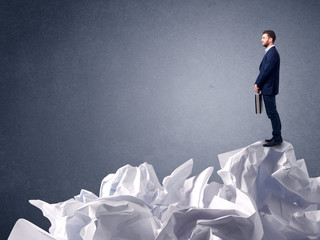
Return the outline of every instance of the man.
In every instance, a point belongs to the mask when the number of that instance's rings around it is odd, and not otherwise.
[[[281,129],[281,123],[279,115],[277,111],[276,104],[276,96],[279,91],[279,76],[280,62],[280,58],[279,54],[274,45],[276,38],[275,32],[271,30],[267,30],[263,32],[261,41],[263,46],[265,47],[265,54],[260,65],[259,70],[260,72],[255,82],[254,86],[254,90],[258,93],[262,93],[266,111],[268,117],[271,121],[272,129],[273,129],[272,133],[273,137],[271,139],[265,140],[267,142],[262,146],[266,147],[270,147],[282,144]]]

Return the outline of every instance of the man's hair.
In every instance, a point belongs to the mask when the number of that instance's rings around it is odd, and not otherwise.
[[[276,39],[276,35],[274,31],[270,30],[266,30],[262,33],[265,34],[267,34],[270,39],[271,37],[273,41],[272,42],[274,43]]]

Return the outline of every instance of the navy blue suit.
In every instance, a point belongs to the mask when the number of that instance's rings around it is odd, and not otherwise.
[[[259,68],[260,72],[255,82],[260,90],[264,100],[266,111],[268,117],[271,121],[273,132],[272,130],[273,139],[276,141],[282,141],[281,132],[281,123],[279,115],[277,111],[276,104],[276,100],[275,96],[279,93],[279,83],[280,57],[278,52],[275,47],[271,47],[264,56],[261,63]]]
[[[262,95],[277,95],[279,92],[279,83],[280,57],[278,52],[275,47],[271,47],[264,56],[261,63],[259,68],[260,72],[255,82],[260,90]]]

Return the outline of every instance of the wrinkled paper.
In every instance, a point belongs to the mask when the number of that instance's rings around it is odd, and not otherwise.
[[[296,160],[293,147],[290,143],[286,142],[279,146],[270,148],[262,147],[263,142],[259,141],[244,148],[218,155],[221,168],[218,173],[224,184],[208,181],[213,172],[213,167],[209,167],[196,176],[191,176],[193,165],[193,159],[189,160],[177,168],[160,183],[152,166],[144,162],[138,167],[127,165],[121,168],[116,173],[107,175],[102,181],[99,196],[85,190],[81,190],[80,194],[66,201],[54,204],[50,204],[40,200],[30,200],[30,203],[40,209],[52,224],[48,233],[26,220],[20,218],[14,226],[8,240],[29,240],[33,239],[50,240],[109,240],[113,239],[148,240],[280,240],[291,240],[320,239],[320,178],[309,178],[306,165],[304,160]]]

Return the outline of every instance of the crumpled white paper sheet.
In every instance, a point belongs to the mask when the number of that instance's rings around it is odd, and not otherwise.
[[[265,149],[262,145],[264,142],[260,141],[243,148],[219,155],[221,168],[218,172],[224,183],[223,185],[215,182],[207,183],[213,171],[212,167],[207,168],[197,176],[189,177],[193,167],[193,160],[189,160],[176,169],[160,183],[152,166],[146,163],[142,164],[138,167],[127,165],[121,168],[114,174],[110,174],[102,180],[99,197],[88,191],[82,189],[78,196],[61,203],[49,204],[40,200],[30,200],[30,203],[42,210],[43,214],[50,220],[51,226],[48,233],[29,222],[22,219],[18,220],[10,235],[9,240],[33,239],[56,240],[107,240],[111,239],[150,240],[260,240],[293,240],[320,239],[320,178],[309,178],[306,166],[303,160],[296,161],[292,145],[286,141],[280,146]]]
[[[304,160],[296,160],[293,147],[290,143],[286,142],[277,147],[267,148],[262,148],[262,140],[242,149],[237,150],[231,157],[229,153],[218,155],[222,169],[218,173],[226,186],[235,189],[239,189],[250,195],[256,204],[265,230],[264,240],[298,239],[320,239],[320,178],[309,178],[308,172]]]
[[[45,240],[54,240],[57,238],[55,238],[51,235],[43,230],[32,223],[24,219],[19,219],[15,224],[11,233],[9,237],[9,239],[26,239]]]

